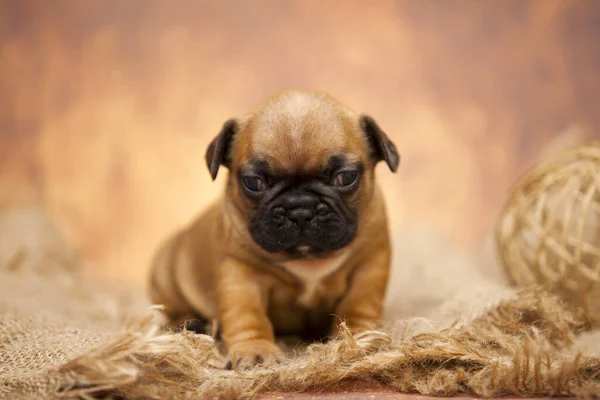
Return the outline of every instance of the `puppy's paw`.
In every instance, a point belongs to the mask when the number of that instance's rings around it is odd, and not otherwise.
[[[261,339],[242,342],[232,345],[228,352],[229,362],[227,366],[229,368],[248,370],[258,364],[278,363],[284,361],[284,356],[282,352],[276,344],[268,340],[259,340]]]

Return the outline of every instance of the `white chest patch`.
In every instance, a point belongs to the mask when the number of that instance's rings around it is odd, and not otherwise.
[[[345,251],[335,257],[326,259],[300,260],[289,261],[281,264],[286,270],[300,279],[303,285],[303,290],[298,298],[298,302],[306,307],[314,306],[319,294],[323,289],[323,279],[340,268],[347,258],[349,252]]]

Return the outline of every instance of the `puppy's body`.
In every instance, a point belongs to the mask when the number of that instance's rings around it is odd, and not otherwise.
[[[299,334],[310,341],[335,332],[335,321],[343,319],[355,331],[375,328],[381,314],[391,258],[386,213],[381,193],[374,179],[374,166],[383,159],[394,172],[398,164],[396,149],[371,118],[358,115],[327,95],[317,92],[285,91],[260,104],[243,119],[228,122],[207,151],[207,163],[214,179],[221,164],[230,169],[224,196],[188,226],[170,238],[159,250],[154,261],[150,295],[155,303],[164,304],[171,318],[194,317],[218,321],[230,357],[238,367],[281,356],[274,342],[274,334]]]

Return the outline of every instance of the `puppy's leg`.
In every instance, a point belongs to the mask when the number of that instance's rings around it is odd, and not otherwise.
[[[360,264],[354,272],[348,290],[336,308],[336,316],[345,321],[349,329],[354,333],[378,328],[383,308],[385,293],[389,276],[391,253],[389,247],[375,252]],[[332,336],[336,335],[338,331],[337,322],[332,331]]]
[[[241,262],[229,259],[220,268],[218,289],[220,325],[223,339],[227,348],[230,361],[236,368],[247,369],[256,364],[281,360],[284,356],[274,341],[274,332],[265,310],[266,297],[255,278],[255,274]]]
[[[177,265],[177,260],[181,247],[182,237],[180,233],[170,238],[161,245],[157,251],[153,259],[151,269],[151,275],[149,295],[151,301],[155,304],[163,305],[165,308],[164,312],[168,317],[174,329],[177,325],[177,320],[194,314],[194,310],[190,307],[185,299],[182,295],[174,278]]]

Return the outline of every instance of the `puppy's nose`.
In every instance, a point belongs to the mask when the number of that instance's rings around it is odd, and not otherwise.
[[[295,223],[299,226],[303,226],[314,217],[315,211],[314,213],[314,208],[299,207],[292,210],[288,212],[288,219]]]
[[[288,219],[295,223],[299,226],[303,226],[315,216],[316,208],[318,200],[314,195],[303,193],[297,193],[286,196],[282,205],[286,211]]]

